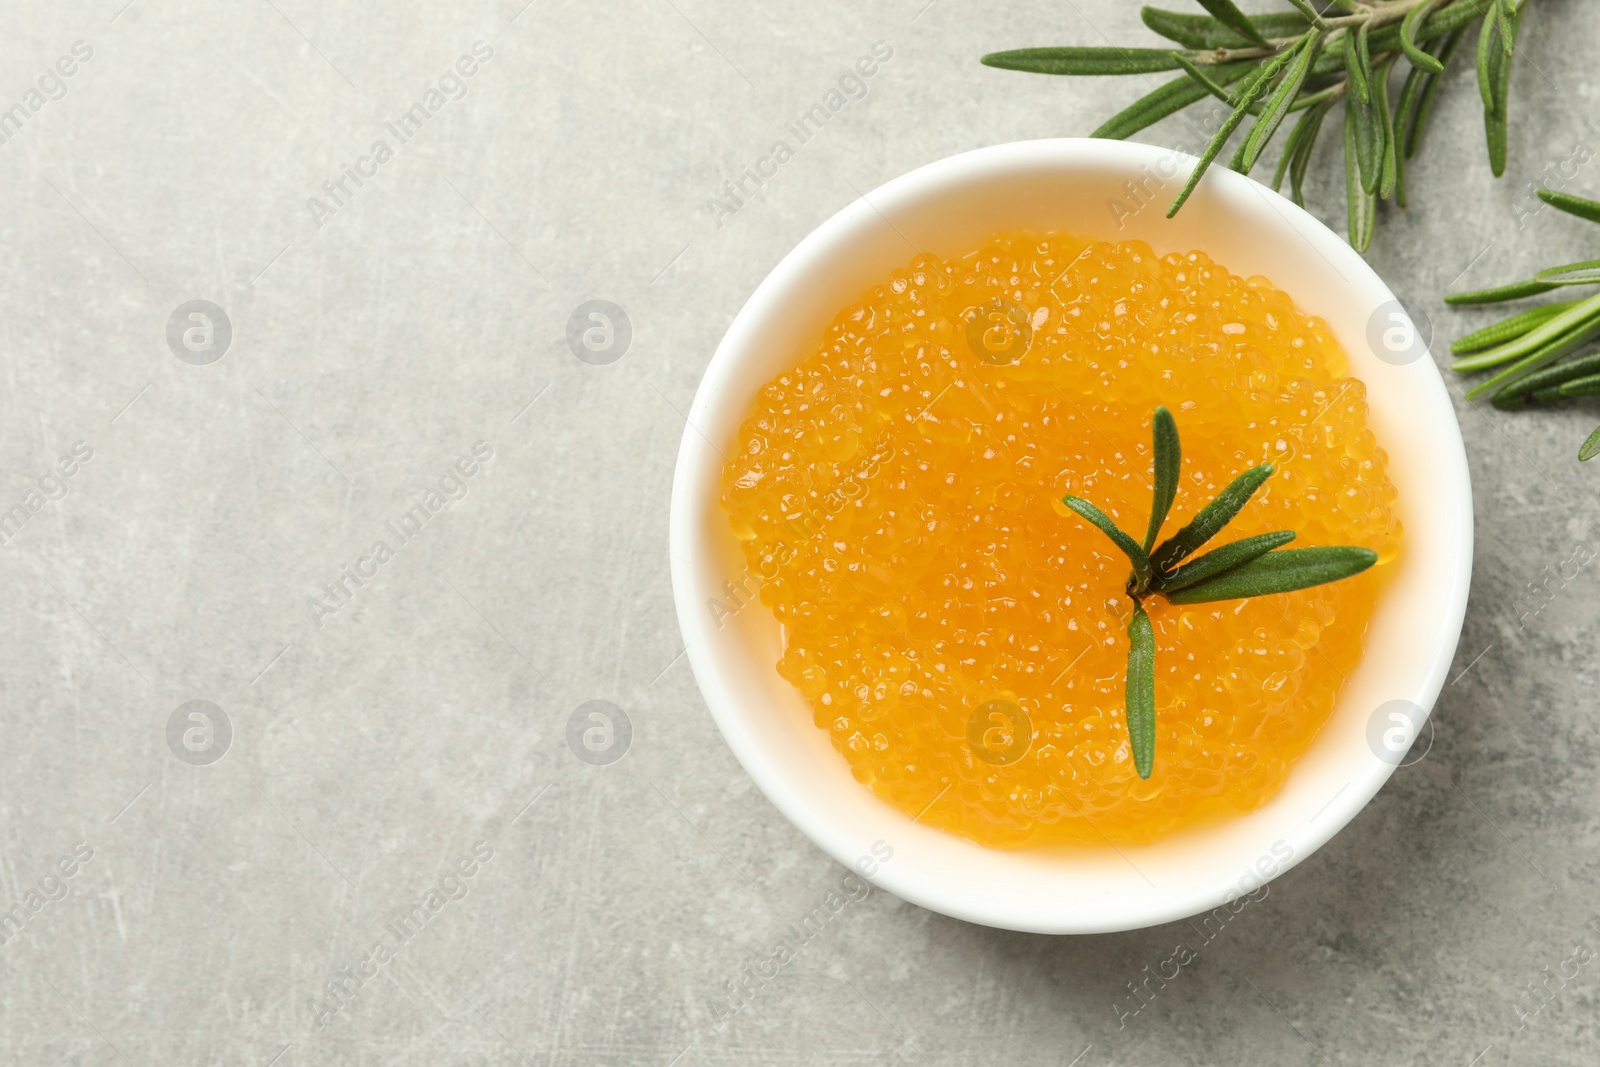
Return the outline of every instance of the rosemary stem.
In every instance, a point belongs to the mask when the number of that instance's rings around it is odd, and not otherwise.
[[[1374,29],[1403,22],[1408,12],[1430,0],[1394,0],[1348,15],[1321,18],[1321,26],[1327,34],[1325,41],[1328,48],[1336,47],[1342,39],[1338,31],[1352,32],[1364,25]],[[1273,57],[1304,39],[1302,34],[1289,37],[1269,38],[1267,47],[1253,45],[1236,48],[1218,48],[1193,56],[1193,62],[1200,66],[1209,66],[1246,59],[1259,59]],[[1481,14],[1485,5],[1479,0],[1455,0],[1459,4],[1472,7],[1477,14]]]

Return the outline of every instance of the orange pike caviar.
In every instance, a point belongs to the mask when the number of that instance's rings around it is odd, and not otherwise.
[[[761,599],[786,630],[778,671],[800,691],[859,781],[907,814],[985,845],[1011,847],[1066,842],[1142,843],[1186,824],[1250,810],[1272,797],[1328,717],[1344,679],[1360,659],[1368,620],[1402,537],[1384,454],[1368,427],[1364,388],[1322,320],[1306,316],[1265,278],[1239,278],[1198,252],[1158,256],[1144,243],[1106,244],[1065,235],[1005,231],[957,262],[923,254],[839,314],[814,355],[762,388],[724,472],[723,501]],[[1151,414],[1163,403],[1177,418],[1184,454],[1177,500],[1162,536],[1170,535],[1243,470],[1266,461],[1277,470],[1214,545],[1280,528],[1298,532],[1294,547],[1346,544],[1375,549],[1379,565],[1353,578],[1300,592],[1184,607],[1147,599],[1156,638],[1156,744],[1153,776],[1137,777],[1123,717],[1129,560],[1060,501],[1068,493],[1090,499],[1136,537],[1143,537],[1151,500]]]

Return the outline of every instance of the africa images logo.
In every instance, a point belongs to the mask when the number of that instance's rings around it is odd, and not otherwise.
[[[471,455],[460,457],[401,514],[384,522],[385,536],[375,540],[368,550],[348,564],[341,564],[337,577],[323,586],[319,596],[306,598],[309,615],[316,628],[321,629],[325,619],[352,603],[366,583],[377,577],[383,567],[397,557],[398,551],[416,539],[431,520],[447,508],[465,499],[470,490],[470,482],[494,456],[493,445],[480,439],[471,446]]]
[[[471,45],[470,55],[461,55],[454,65],[425,90],[420,100],[401,112],[395,119],[384,124],[396,143],[392,146],[387,138],[379,138],[373,142],[367,153],[343,168],[338,176],[323,183],[321,198],[315,196],[307,198],[307,208],[315,225],[318,229],[350,203],[357,191],[379,175],[381,167],[397,157],[399,150],[411,141],[431,119],[451,102],[463,99],[469,92],[469,82],[494,56],[494,49],[481,39]]]
[[[449,904],[463,900],[472,892],[473,881],[496,856],[495,848],[485,840],[474,843],[471,855],[464,855],[422,894],[409,902],[382,926],[383,934],[374,941],[369,950],[352,964],[340,966],[324,984],[321,996],[312,996],[308,1004],[315,1030],[323,1029],[356,1000],[361,989],[395,961],[406,946],[420,934]]]

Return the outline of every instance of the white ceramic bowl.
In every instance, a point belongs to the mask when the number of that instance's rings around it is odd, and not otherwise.
[[[1006,144],[945,159],[891,181],[832,216],[778,264],[737,316],[706,370],[683,437],[673,486],[670,538],[675,601],[689,660],[710,710],[737,758],[772,802],[824,851],[905,900],[957,918],[996,927],[1048,933],[1104,932],[1145,927],[1215,909],[1305,858],[1354,817],[1391,775],[1399,754],[1379,759],[1379,738],[1408,740],[1390,701],[1410,701],[1417,728],[1443,686],[1459,637],[1470,581],[1473,511],[1461,435],[1441,377],[1422,345],[1397,355],[1382,346],[1406,340],[1394,295],[1341,237],[1276,193],[1220,166],[1212,168],[1176,219],[1165,219],[1165,208],[1190,171],[1192,157],[1136,143],[1061,138]],[[856,783],[799,694],[776,673],[780,627],[759,602],[720,622],[708,603],[744,570],[736,542],[717,503],[723,460],[760,386],[813,350],[837,312],[920,250],[960,256],[999,228],[1064,229],[1103,239],[1143,239],[1161,253],[1199,248],[1239,276],[1266,275],[1308,312],[1324,317],[1351,357],[1353,372],[1366,383],[1373,427],[1388,455],[1406,535],[1397,574],[1379,601],[1361,665],[1349,679],[1333,714],[1280,793],[1256,812],[1136,848],[1018,851],[990,850],[912,820]],[[1142,190],[1150,205],[1140,210],[1129,189]]]

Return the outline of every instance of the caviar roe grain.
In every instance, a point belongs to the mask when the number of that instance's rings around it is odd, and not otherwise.
[[[1013,847],[1064,842],[1142,843],[1186,824],[1254,809],[1272,796],[1320,729],[1361,653],[1368,620],[1402,538],[1384,454],[1368,426],[1365,391],[1323,321],[1305,315],[1265,278],[1239,278],[1198,252],[1158,256],[1144,243],[1107,244],[1056,234],[1005,231],[959,262],[922,255],[839,315],[814,355],[762,388],[725,471],[722,501],[766,605],[785,629],[779,672],[800,691],[859,781],[904,812],[988,846]],[[1292,528],[1298,547],[1349,543],[1378,551],[1379,565],[1358,577],[1301,592],[1190,607],[1147,601],[1157,640],[1157,742],[1153,777],[1137,778],[1123,720],[1128,560],[1060,502],[1069,493],[1095,501],[1125,529],[1143,534],[1151,498],[1150,413],[1164,403],[1182,428],[1183,473],[1168,535],[1245,468],[1268,461],[1278,470],[1227,529],[1225,540]],[[1032,738],[997,735],[998,752],[1027,751],[1012,763],[968,742],[968,723],[982,704],[1011,700],[1032,722]]]

